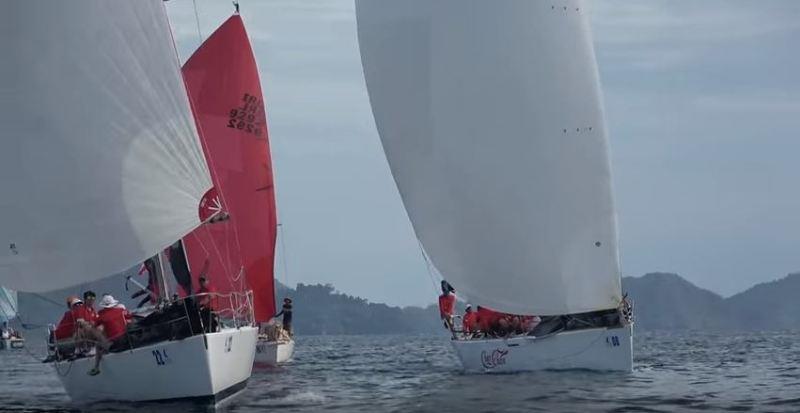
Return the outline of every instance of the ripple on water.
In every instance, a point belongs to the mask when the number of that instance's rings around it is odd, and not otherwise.
[[[794,344],[800,339],[799,333],[759,333],[732,335],[692,333],[682,334],[644,333],[635,338],[635,366],[632,374],[608,374],[584,372],[540,372],[491,376],[462,374],[446,337],[368,336],[326,337],[298,337],[295,361],[285,367],[255,370],[247,389],[222,410],[234,412],[250,412],[278,409],[283,413],[301,411],[378,412],[500,411],[507,412],[542,411],[668,412],[677,410],[756,411],[765,406],[771,411],[800,412],[798,389],[800,382],[800,348]],[[0,352],[0,380],[5,409],[41,411],[62,411],[70,405],[58,379],[50,368],[20,352]],[[184,405],[111,405],[102,406],[105,411],[161,411],[168,406],[181,411],[195,409]]]

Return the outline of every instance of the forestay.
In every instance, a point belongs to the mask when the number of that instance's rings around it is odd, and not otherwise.
[[[510,313],[549,315],[614,308],[621,299],[615,216],[611,192],[609,156],[597,70],[586,9],[581,1],[356,0],[358,31],[364,71],[375,120],[389,164],[417,236],[439,272],[472,302]]]
[[[96,279],[124,270],[151,256],[200,225],[199,203],[212,184],[198,139],[162,0],[111,2],[100,0],[51,1],[4,1],[0,21],[0,113],[0,242],[0,283],[19,290],[35,291],[50,290]]]

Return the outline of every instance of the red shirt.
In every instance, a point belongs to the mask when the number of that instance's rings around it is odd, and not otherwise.
[[[64,314],[58,324],[56,329],[54,333],[56,339],[60,340],[69,339],[74,335],[75,331],[75,317],[72,310],[67,310]]]
[[[485,332],[491,330],[491,326],[497,321],[502,318],[504,314],[496,311],[491,310],[485,307],[478,307],[477,314],[478,322],[480,330]]]
[[[440,316],[442,318],[448,317],[453,315],[454,311],[455,304],[456,298],[454,294],[444,294],[439,296],[439,300]]]
[[[126,326],[131,316],[124,308],[120,307],[102,308],[98,314],[97,326],[102,327],[105,335],[110,340],[114,340],[124,335],[126,331]]]
[[[82,319],[88,323],[92,325],[97,325],[98,315],[94,308],[84,305],[78,305],[73,308],[73,313],[76,319]]]
[[[478,315],[475,311],[472,311],[465,313],[465,314],[462,320],[462,327],[464,332],[474,332],[478,330]]]

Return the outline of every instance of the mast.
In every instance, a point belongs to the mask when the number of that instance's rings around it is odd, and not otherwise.
[[[165,259],[169,263],[169,257],[165,257],[165,253],[163,251],[158,253],[155,257],[156,263],[156,279],[159,286],[159,302],[168,302],[170,299],[170,286],[166,275],[166,271],[164,263]]]

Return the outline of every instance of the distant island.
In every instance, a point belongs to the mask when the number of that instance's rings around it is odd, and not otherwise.
[[[623,289],[634,300],[636,329],[640,331],[657,331],[701,330],[716,331],[800,330],[800,273],[795,273],[778,280],[756,285],[743,292],[727,298],[696,286],[676,274],[666,273],[652,273],[639,277],[623,277]],[[276,294],[278,300],[288,296],[293,299],[295,331],[300,335],[381,334],[444,334],[435,304],[425,307],[395,307],[377,303],[338,292],[333,285],[316,285],[298,284],[294,289],[277,283]],[[22,320],[32,328],[56,322],[65,310],[62,302],[67,295],[76,293],[79,289],[65,289],[43,294],[19,293],[19,310]],[[129,306],[136,306],[128,297],[132,292],[125,290],[125,273],[95,283],[90,287],[98,293],[110,292]]]

